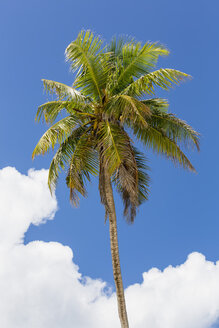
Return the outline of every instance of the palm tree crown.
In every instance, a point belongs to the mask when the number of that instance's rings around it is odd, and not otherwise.
[[[52,126],[42,136],[33,152],[33,156],[46,153],[50,148],[54,149],[55,145],[59,145],[49,169],[48,183],[51,191],[55,188],[60,170],[66,167],[68,171],[66,179],[67,185],[70,189],[70,197],[74,204],[78,203],[78,194],[86,196],[86,180],[90,180],[90,175],[99,175],[99,188],[101,200],[105,207],[107,217],[112,212],[107,185],[107,175],[114,184],[121,195],[124,203],[124,214],[128,222],[134,222],[137,207],[148,198],[149,179],[144,155],[134,147],[134,140],[139,139],[146,147],[150,147],[157,153],[163,155],[187,169],[194,171],[194,167],[181,149],[180,145],[193,145],[199,150],[198,135],[186,122],[167,112],[168,102],[164,99],[155,97],[153,88],[158,87],[166,90],[190,76],[177,70],[167,68],[153,71],[159,57],[168,55],[168,50],[159,44],[146,42],[143,46],[133,39],[125,40],[121,38],[112,40],[110,44],[103,46],[102,40],[89,31],[81,31],[75,41],[66,48],[66,58],[70,62],[72,71],[76,73],[76,78],[72,86],[49,80],[43,80],[44,86],[48,92],[57,96],[56,100],[45,103],[38,108],[36,120],[43,119]],[[58,114],[64,110],[67,115],[62,120],[56,121]],[[128,327],[128,323],[124,323],[121,327]]]
[[[168,55],[168,50],[157,43],[147,43],[143,46],[133,39],[126,42],[122,39],[113,39],[111,43],[104,48],[100,37],[96,37],[89,31],[82,31],[75,40],[66,48],[66,58],[71,64],[72,71],[77,71],[76,79],[71,87],[55,81],[43,80],[44,86],[48,92],[56,94],[57,99],[46,103],[40,106],[36,115],[37,120],[44,118],[46,122],[53,124],[45,133],[39,141],[32,155],[43,154],[58,143],[59,147],[50,165],[48,183],[51,190],[55,188],[59,172],[67,165],[68,171],[66,180],[70,191],[71,200],[77,205],[79,193],[86,196],[85,180],[90,180],[90,176],[99,174],[101,199],[107,209],[107,201],[104,194],[103,170],[107,167],[116,186],[123,199],[125,207],[124,213],[127,219],[132,222],[135,216],[137,207],[148,198],[148,176],[144,157],[133,145],[133,141],[127,132],[130,132],[146,146],[178,163],[184,167],[194,171],[194,168],[179,146],[182,142],[187,145],[192,144],[198,148],[198,134],[186,123],[167,111],[168,104],[166,100],[159,98],[154,98],[142,100],[142,96],[146,95],[150,97],[154,94],[154,87],[158,86],[166,90],[173,85],[188,77],[185,73],[172,69],[160,69],[152,72],[157,62],[159,56]],[[54,124],[58,114],[64,109],[69,115]]]

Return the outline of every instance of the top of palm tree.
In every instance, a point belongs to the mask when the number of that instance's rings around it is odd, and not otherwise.
[[[135,216],[137,207],[148,198],[148,191],[149,179],[144,156],[134,146],[134,138],[139,139],[145,146],[150,147],[156,152],[163,155],[187,169],[195,171],[193,166],[180,147],[181,143],[187,147],[191,145],[199,149],[198,133],[191,128],[186,122],[167,112],[168,102],[164,99],[155,97],[154,87],[159,87],[165,90],[191,76],[180,71],[168,68],[155,70],[159,56],[165,56],[170,53],[165,47],[157,43],[148,42],[143,45],[133,39],[114,38],[111,43],[104,45],[100,37],[96,36],[89,30],[80,32],[75,41],[71,42],[65,52],[66,58],[70,63],[72,71],[77,73],[72,86],[49,80],[43,80],[46,91],[56,95],[56,100],[45,103],[38,108],[36,120],[44,119],[52,125],[42,136],[33,152],[33,156],[46,153],[50,148],[54,149],[55,145],[60,145],[50,165],[48,183],[51,191],[55,188],[60,169],[68,168],[66,181],[69,188],[72,201],[77,205],[78,199],[77,192],[86,196],[86,180],[90,180],[90,175],[99,175],[99,187],[102,201],[107,209],[107,202],[104,189],[104,170],[108,170],[117,189],[121,194],[125,205],[124,213],[128,220],[132,222]],[[57,116],[64,109],[67,116],[56,123]]]

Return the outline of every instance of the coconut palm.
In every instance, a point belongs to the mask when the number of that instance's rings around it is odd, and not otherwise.
[[[111,43],[105,46],[100,38],[89,31],[81,31],[75,41],[71,42],[66,51],[66,58],[70,62],[72,71],[76,72],[74,82],[72,86],[49,80],[43,80],[44,86],[47,92],[56,95],[55,100],[45,103],[38,108],[36,117],[38,121],[42,119],[51,125],[38,142],[33,152],[33,158],[37,155],[46,153],[58,144],[49,169],[48,184],[52,193],[55,189],[60,171],[66,168],[66,183],[70,190],[70,200],[77,206],[79,199],[79,194],[86,197],[86,180],[90,181],[90,175],[99,176],[99,186],[100,198],[105,208],[105,219],[109,218],[109,225],[113,272],[115,282],[121,327],[128,328],[128,321],[120,265],[117,235],[117,224],[112,184],[117,189],[124,203],[124,216],[128,222],[133,222],[136,215],[136,210],[142,203],[148,199],[149,187],[149,178],[144,155],[133,146],[136,139],[140,140],[147,149],[152,148],[154,152],[165,156],[186,169],[194,171],[193,166],[180,147],[193,145],[198,149],[198,133],[191,128],[188,124],[167,111],[168,103],[165,99],[155,97],[155,88],[159,87],[165,90],[185,79],[188,75],[177,70],[167,68],[153,71],[159,56],[165,56],[169,53],[167,49],[159,44],[147,42],[143,45],[133,39],[113,39]],[[57,116],[64,111],[65,115],[61,120],[57,121]]]

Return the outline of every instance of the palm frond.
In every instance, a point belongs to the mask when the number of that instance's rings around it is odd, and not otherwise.
[[[136,137],[142,141],[146,146],[150,147],[153,151],[157,153],[165,156],[170,159],[175,163],[173,164],[178,164],[182,166],[183,168],[188,169],[194,172],[195,172],[195,170],[193,166],[189,160],[180,148],[176,143],[175,141],[168,137],[164,130],[160,129],[160,128],[149,125],[147,129],[143,129],[136,125],[134,126],[133,124],[133,131]]]
[[[168,101],[167,99],[159,98],[150,98],[152,99],[142,100],[140,101],[152,110],[155,109],[157,109],[162,112],[167,112],[169,105]]]
[[[149,190],[150,178],[148,173],[146,173],[150,170],[148,165],[147,164],[147,160],[143,153],[139,151],[136,147],[133,147],[135,158],[138,170],[138,202],[140,206],[143,202],[148,200],[149,194]]]
[[[129,152],[129,139],[125,133],[124,135],[123,129],[117,124],[110,122],[106,120],[102,122],[99,126],[97,137],[98,146],[99,152],[102,148],[102,156],[104,159],[104,164],[107,168],[111,176],[116,170]]]
[[[111,55],[109,59],[110,59],[112,65],[111,67],[112,71],[118,70],[117,71],[117,75],[119,75],[119,72],[122,67],[123,61],[123,48],[126,44],[130,44],[135,43],[135,42],[134,38],[129,37],[125,36],[119,36],[121,37],[116,37],[112,38],[111,42],[106,46],[106,52],[110,53]]]
[[[128,222],[133,222],[136,215],[136,209],[139,205],[138,200],[138,170],[137,165],[135,159],[134,152],[130,142],[128,148],[127,146],[126,156],[121,163],[118,169],[116,170],[113,181],[114,181],[118,191],[121,195],[123,201],[124,207],[124,216]]]
[[[100,160],[99,179],[99,188],[101,201],[105,207],[105,220],[107,219],[108,213],[108,201],[105,188],[105,183],[106,175],[109,174],[114,177],[114,181],[117,186],[117,188],[122,190],[123,199],[125,207],[124,214],[127,218],[128,221],[135,216],[135,210],[138,203],[137,187],[138,183],[137,169],[136,167],[129,137],[121,127],[111,122],[105,122],[106,126],[101,126],[99,133],[99,142],[98,144]]]
[[[138,78],[142,75],[148,74],[153,67],[155,66],[159,56],[168,55],[169,53],[167,49],[160,45],[156,43],[146,43],[142,48],[140,42],[131,41],[131,42],[124,45],[122,49],[122,65],[118,79],[115,85],[111,91],[113,95],[116,93],[120,92],[131,82],[133,78]]]
[[[167,90],[175,84],[178,84],[186,78],[191,78],[191,76],[187,74],[177,70],[166,68],[168,69],[160,69],[142,76],[136,80],[129,84],[130,85],[121,92],[125,94],[135,97],[139,97],[145,94],[154,94],[154,87],[160,87],[165,90]]]
[[[135,42],[134,38],[132,38],[128,36],[122,36],[116,37],[116,36],[112,38],[111,42],[107,45],[106,49],[107,51],[112,53],[113,54],[113,58],[116,59],[116,58],[121,59],[123,58],[123,48],[125,44],[130,44]]]
[[[143,127],[147,127],[148,123],[147,122],[148,117],[151,115],[150,108],[135,98],[125,95],[119,95],[121,96],[113,97],[109,102],[107,107],[106,108],[106,112],[111,116],[119,120],[123,125],[131,121],[132,122],[138,124]]]
[[[67,60],[71,62],[71,70],[79,70],[77,78],[74,85],[81,89],[85,95],[89,96],[91,95],[97,99],[102,100],[102,90],[105,88],[107,75],[107,67],[103,67],[103,61],[100,61],[100,55],[102,43],[101,39],[98,37],[94,37],[94,34],[90,30],[86,31],[82,31],[78,36],[76,40],[70,43],[66,50],[66,56]]]
[[[68,46],[65,51],[66,57],[67,60],[71,62],[71,68],[74,72],[75,71],[81,68],[86,69],[89,65],[89,57],[96,57],[99,53],[101,49],[103,43],[101,39],[97,36],[95,37],[93,33],[89,30],[85,31],[86,30],[82,30],[78,35],[75,41],[72,41]]]
[[[76,146],[81,136],[85,133],[86,129],[86,126],[80,126],[74,130],[73,131],[67,139],[60,145],[51,162],[49,170],[48,179],[48,185],[51,192],[55,190],[58,179],[58,178],[60,171],[65,169],[65,167],[68,167],[72,156]]]
[[[66,179],[67,186],[70,188],[70,199],[76,207],[79,201],[78,192],[83,196],[86,196],[86,180],[90,181],[90,174],[94,175],[98,175],[98,155],[95,149],[95,142],[91,134],[88,134],[89,128],[79,139],[75,146],[74,151],[70,160],[68,173]]]
[[[151,112],[152,114],[150,120],[150,125],[163,131],[164,131],[168,138],[169,138],[178,144],[182,142],[184,146],[195,146],[199,151],[199,134],[189,125],[184,121],[176,117],[174,114],[168,113],[163,112],[158,109],[152,109]]]
[[[96,115],[92,114],[93,110],[90,104],[82,104],[76,103],[73,101],[69,101],[55,100],[57,101],[52,101],[45,103],[38,107],[38,108],[35,120],[39,122],[41,119],[47,121],[45,122],[50,123],[52,124],[56,119],[59,113],[63,110],[65,110],[68,114],[76,116],[76,117],[82,121],[84,121],[84,120],[95,116]]]
[[[86,97],[80,92],[74,88],[62,83],[50,80],[44,79],[42,79],[44,86],[45,91],[50,94],[52,95],[55,94],[59,100],[61,100],[65,99],[74,101],[77,104],[85,104],[87,100],[87,97]]]
[[[105,224],[106,222],[108,217],[109,211],[110,206],[109,206],[106,188],[106,173],[110,174],[107,172],[107,168],[105,164],[105,159],[103,155],[103,148],[101,147],[99,147],[99,181],[98,188],[99,190],[101,203],[104,205],[105,211]]]
[[[56,123],[47,130],[40,139],[35,148],[33,152],[32,157],[33,158],[37,155],[42,154],[42,155],[49,151],[48,150],[51,146],[53,150],[56,143],[60,144],[65,141],[65,140],[76,126],[78,123],[74,116],[69,116],[64,118]]]
[[[145,163],[145,160],[142,154],[137,151],[137,149],[132,146],[130,141],[129,146],[129,155],[127,151],[127,156],[122,162],[114,175],[113,180],[116,186],[118,191],[121,195],[124,205],[124,216],[128,222],[134,222],[135,217],[137,208],[142,202],[148,198],[149,177],[146,171],[148,168]]]

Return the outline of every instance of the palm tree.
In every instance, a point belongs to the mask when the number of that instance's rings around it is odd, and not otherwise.
[[[78,204],[79,198],[77,194],[86,195],[86,180],[90,181],[90,175],[99,176],[99,186],[100,198],[105,208],[105,219],[109,218],[109,224],[113,273],[115,282],[121,327],[125,328],[129,326],[128,321],[121,273],[118,246],[116,213],[114,201],[112,183],[121,195],[124,205],[124,216],[128,222],[133,222],[136,215],[136,209],[148,198],[149,178],[144,155],[134,147],[134,140],[139,139],[145,146],[179,164],[184,168],[195,172],[194,167],[181,149],[180,144],[187,146],[192,145],[199,149],[198,134],[189,125],[172,114],[167,112],[168,104],[166,100],[154,96],[154,87],[160,87],[165,90],[185,79],[188,75],[177,70],[167,68],[152,71],[156,65],[158,57],[168,55],[168,50],[159,44],[146,42],[143,46],[133,39],[114,38],[111,43],[104,47],[101,38],[88,31],[81,31],[75,41],[71,42],[66,51],[66,58],[71,64],[72,71],[77,72],[76,77],[72,86],[49,80],[43,80],[44,86],[47,92],[56,95],[55,100],[45,103],[38,108],[36,120],[43,119],[52,126],[42,136],[33,152],[33,156],[46,153],[51,148],[58,144],[49,169],[48,184],[52,193],[55,189],[60,171],[67,168],[66,183],[70,190],[70,198],[74,205]],[[56,121],[57,116],[64,110],[66,115],[61,120]],[[142,98],[146,95],[147,99]]]

